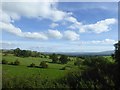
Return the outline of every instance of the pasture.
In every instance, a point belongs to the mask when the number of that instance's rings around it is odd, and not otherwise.
[[[21,58],[23,57],[17,57],[11,54],[9,54],[6,56],[1,57],[9,62],[8,63],[16,61],[14,60],[18,60],[20,61],[20,65],[17,66],[13,65],[2,65],[2,68],[3,76],[13,77],[17,76],[17,77],[21,76],[19,77],[26,77],[34,75],[38,75],[43,78],[54,79],[62,77],[69,71],[67,70],[62,70],[60,69],[66,66],[73,66],[75,69],[74,62],[75,61],[70,61],[69,63],[65,64],[50,63],[52,62],[52,60],[47,58],[33,57],[27,57]],[[28,66],[32,63],[33,63],[37,66],[39,66],[39,65],[41,61],[47,61],[48,67],[47,69],[43,68],[29,67]]]

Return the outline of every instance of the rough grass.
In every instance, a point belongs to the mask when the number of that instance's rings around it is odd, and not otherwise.
[[[40,77],[44,78],[53,79],[60,78],[64,76],[68,71],[69,70],[60,70],[61,68],[67,65],[73,65],[74,63],[74,61],[72,61],[67,64],[59,64],[51,63],[51,59],[36,57],[25,57],[25,58],[13,56],[14,55],[9,55],[1,57],[9,62],[15,62],[13,61],[18,60],[20,61],[20,65],[16,66],[12,65],[2,65],[3,75],[6,76],[12,77],[17,76],[21,76],[26,77],[34,75],[40,75]],[[41,61],[48,61],[48,68],[46,69],[42,68],[30,67],[26,67],[28,66],[32,63],[33,63],[37,66],[39,66],[39,65]]]

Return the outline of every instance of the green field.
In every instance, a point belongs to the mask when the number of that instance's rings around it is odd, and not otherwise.
[[[2,61],[2,84],[3,88],[46,88],[89,88],[99,88],[104,87],[104,86],[108,88],[107,85],[109,85],[111,87],[115,87],[116,80],[115,82],[113,76],[116,68],[115,60],[110,56],[93,56],[77,57],[73,57],[67,56],[68,60],[67,64],[63,64],[60,62],[59,61],[55,63],[54,64],[53,59],[49,59],[50,55],[48,58],[46,54],[45,57],[21,57],[14,56],[13,54],[6,54],[8,55],[3,54]],[[44,64],[49,66],[47,67],[41,67],[40,65],[44,60],[46,64]],[[36,65],[33,67],[29,67],[33,62]],[[20,64],[15,64],[15,62],[16,60],[20,62]],[[14,64],[11,64],[11,62],[14,62]],[[3,63],[6,61],[7,61],[7,63]],[[59,57],[60,55],[56,56]],[[101,82],[104,81],[106,82]]]
[[[31,57],[25,57],[25,58],[13,56],[13,55],[10,54],[6,56],[1,57],[6,60],[10,63],[11,62],[15,62],[13,61],[18,60],[20,61],[20,65],[17,66],[13,65],[2,65],[3,76],[6,75],[4,76],[13,77],[18,76],[22,77],[26,77],[34,75],[41,75],[39,76],[43,78],[54,79],[59,78],[64,76],[69,70],[59,70],[62,68],[66,66],[70,66],[76,68],[73,64],[74,64],[74,61],[67,62],[69,63],[67,64],[59,64],[51,63],[52,60],[47,58]],[[43,68],[27,67],[28,66],[32,63],[35,63],[36,66],[40,66],[39,65],[41,61],[48,61],[48,67],[47,69]]]

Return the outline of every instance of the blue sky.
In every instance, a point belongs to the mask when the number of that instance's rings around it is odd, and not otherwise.
[[[7,3],[2,3],[2,8],[0,11],[1,14],[2,12],[2,17],[0,20],[1,25],[0,29],[2,30],[2,37],[1,42],[2,48],[6,49],[10,49],[17,48],[35,50],[43,52],[97,52],[110,50],[114,50],[113,44],[118,40],[118,28],[117,23],[118,13],[117,11],[118,7],[118,3],[116,2],[98,2],[100,3],[94,2],[34,2],[30,3],[21,2],[23,3],[17,2],[5,2]]]

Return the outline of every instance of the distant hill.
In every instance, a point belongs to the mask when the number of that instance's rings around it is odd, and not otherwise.
[[[43,53],[50,54],[52,53],[61,54],[73,56],[97,56],[95,55],[100,56],[108,56],[114,53],[114,51],[112,49],[111,51],[107,51],[99,52],[45,52]]]
[[[75,56],[97,56],[95,55],[100,56],[108,56],[114,53],[114,50],[110,50],[110,51],[96,52],[41,52],[39,53],[48,54],[52,54],[53,53],[66,55]],[[8,51],[7,52],[11,51],[11,52],[15,49],[6,50],[8,49],[4,49],[0,50],[0,51],[4,52]]]

